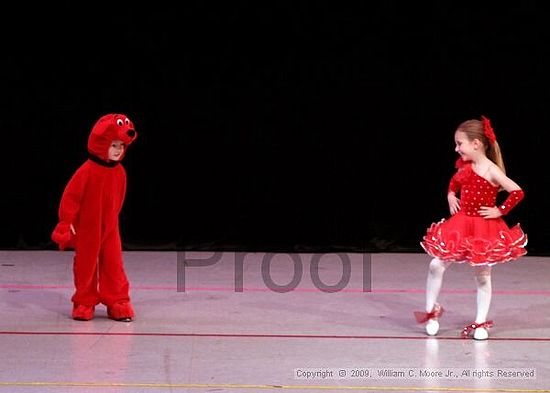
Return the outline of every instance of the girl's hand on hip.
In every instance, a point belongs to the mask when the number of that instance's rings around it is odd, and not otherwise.
[[[502,216],[502,214],[500,210],[496,207],[490,207],[482,206],[478,211],[481,217],[485,218],[486,219],[492,219],[497,218]]]

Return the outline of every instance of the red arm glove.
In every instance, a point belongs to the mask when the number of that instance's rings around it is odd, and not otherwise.
[[[521,189],[519,190],[514,190],[510,192],[508,197],[507,198],[498,208],[504,216],[506,214],[516,206],[524,197],[524,193]]]

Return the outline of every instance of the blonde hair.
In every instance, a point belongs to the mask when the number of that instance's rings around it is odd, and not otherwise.
[[[457,130],[464,133],[469,141],[472,141],[477,138],[483,145],[485,149],[486,156],[492,161],[505,173],[505,168],[500,147],[497,141],[491,142],[485,133],[484,124],[481,120],[474,119],[465,121],[458,126]]]

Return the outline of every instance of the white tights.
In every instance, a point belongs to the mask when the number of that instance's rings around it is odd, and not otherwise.
[[[481,323],[486,322],[490,306],[492,293],[491,274],[491,266],[475,267],[475,279],[477,290],[477,310],[475,323]],[[445,270],[453,263],[449,261],[442,261],[435,257],[430,263],[426,287],[426,312],[432,311],[439,295]]]

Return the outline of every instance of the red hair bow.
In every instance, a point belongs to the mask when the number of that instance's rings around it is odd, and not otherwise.
[[[492,127],[489,119],[486,117],[482,115],[481,117],[483,122],[484,132],[485,136],[492,142],[490,143],[495,143],[496,141],[496,136]]]

